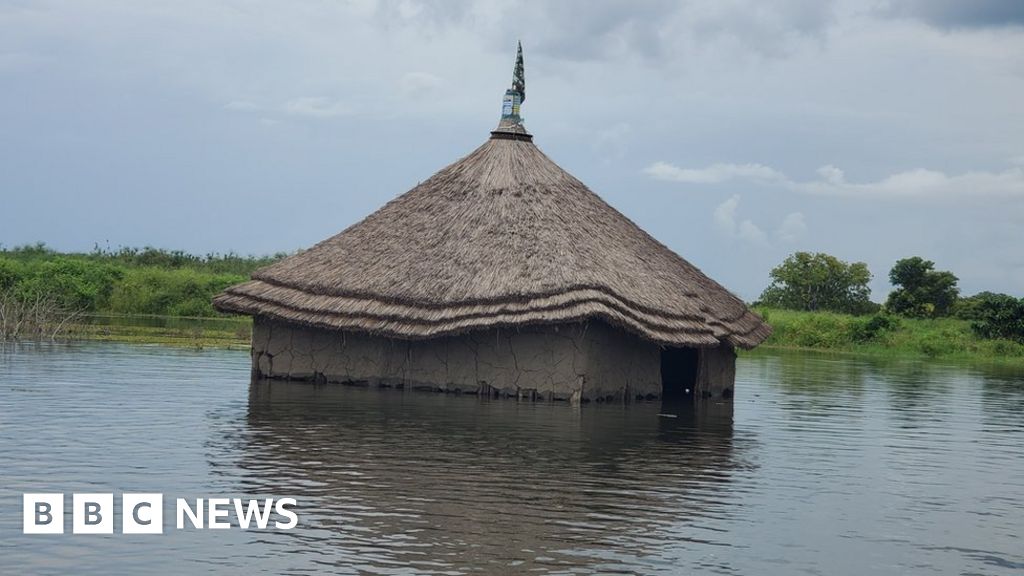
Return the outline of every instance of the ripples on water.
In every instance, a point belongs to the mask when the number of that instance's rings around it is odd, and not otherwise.
[[[741,357],[734,412],[717,405],[687,410],[654,404],[569,406],[300,383],[250,384],[247,353],[89,344],[0,348],[0,505],[0,573],[186,573],[207,570],[229,573],[503,574],[680,573],[761,574],[1021,574],[1024,570],[1024,382],[1021,374],[964,367],[775,354]],[[28,536],[20,534],[22,492],[163,492],[166,498],[293,496],[299,501],[300,527],[290,532],[174,530],[171,505],[163,536]]]

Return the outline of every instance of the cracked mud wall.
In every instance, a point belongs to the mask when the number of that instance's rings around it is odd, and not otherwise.
[[[698,392],[701,396],[709,398],[732,398],[735,378],[735,370],[736,354],[733,348],[724,345],[719,347],[702,349],[700,356],[700,363],[698,375]]]
[[[601,398],[623,401],[640,396],[660,396],[662,392],[660,365],[660,347],[599,322],[587,323],[582,339],[586,354],[586,377],[584,397],[592,399]]]
[[[659,348],[600,322],[479,331],[451,337],[414,341],[395,340],[355,333],[331,331],[297,326],[255,318],[253,334],[253,372],[255,377],[307,380],[477,393],[490,393],[538,399],[625,399],[636,395],[661,394]]]

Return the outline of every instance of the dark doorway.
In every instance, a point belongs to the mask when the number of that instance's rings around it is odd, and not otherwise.
[[[695,348],[664,348],[661,353],[661,371],[663,391],[663,400],[680,400],[693,398],[697,381],[699,361],[699,351]]]

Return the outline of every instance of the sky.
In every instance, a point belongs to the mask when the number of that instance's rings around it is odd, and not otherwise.
[[[502,95],[510,83],[517,39],[524,47],[527,95],[522,114],[544,153],[665,244],[746,300],[754,300],[769,282],[769,271],[794,251],[820,251],[869,264],[874,300],[882,301],[890,289],[887,272],[900,257],[922,256],[957,275],[964,295],[989,290],[1024,296],[1024,3],[1017,0],[916,0],[428,1],[62,1],[0,0],[0,244],[9,247],[41,241],[59,250],[151,246],[200,253],[264,254],[301,249],[337,233],[483,143],[499,118]]]

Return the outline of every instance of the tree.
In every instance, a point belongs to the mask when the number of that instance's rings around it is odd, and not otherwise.
[[[916,256],[897,261],[889,274],[890,281],[896,288],[889,296],[885,306],[888,311],[909,317],[936,317],[949,315],[957,301],[959,292],[957,285],[958,278],[950,272],[934,270],[934,262]]]
[[[873,311],[877,306],[869,300],[870,292],[868,285],[872,277],[865,263],[857,262],[850,264],[824,253],[797,252],[787,257],[783,263],[773,269],[770,274],[772,282],[761,295],[759,303],[767,306],[808,311],[825,310],[859,314]]]
[[[989,339],[1002,338],[1009,339],[1024,343],[1024,299],[1019,299],[1006,294],[997,294],[989,292],[983,292],[969,298],[962,299],[970,303],[970,315],[973,320],[972,328],[980,337]]]

